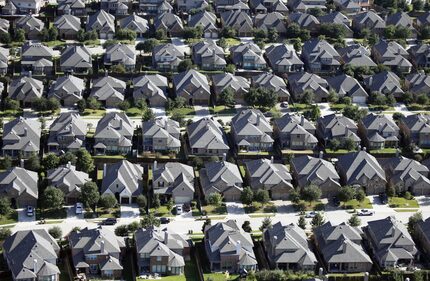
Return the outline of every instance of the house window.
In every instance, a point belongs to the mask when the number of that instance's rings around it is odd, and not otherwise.
[[[95,255],[86,255],[86,260],[91,261],[92,260],[96,260],[97,258],[97,256]]]
[[[162,262],[162,257],[161,256],[157,256],[156,259],[156,260],[160,262],[161,260]]]

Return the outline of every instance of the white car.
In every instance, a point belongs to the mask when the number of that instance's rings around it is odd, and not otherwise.
[[[360,216],[370,216],[374,215],[374,211],[372,210],[363,209],[359,211],[358,214]]]
[[[27,216],[31,217],[34,216],[34,208],[31,206],[27,206],[26,212]]]
[[[75,209],[75,214],[76,214],[78,215],[83,213],[83,204],[78,202],[77,204],[76,202]]]
[[[176,213],[177,215],[181,215],[183,211],[182,206],[181,205],[177,205],[176,208]]]
[[[317,214],[317,212],[313,211],[309,211],[311,212],[307,212],[305,216],[305,218],[314,218]]]

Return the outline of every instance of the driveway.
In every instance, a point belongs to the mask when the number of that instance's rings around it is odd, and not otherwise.
[[[245,212],[244,207],[242,203],[232,202],[228,202],[227,204],[226,202],[227,211],[228,215],[245,215]]]
[[[121,205],[120,208],[121,214],[121,218],[139,218],[140,214],[139,208],[137,204],[132,204],[130,205]]]
[[[282,214],[290,213],[294,213],[295,211],[295,210],[291,201],[276,200],[271,202],[276,206],[277,212],[278,213],[284,213]]]
[[[159,107],[151,107],[152,112],[154,113],[155,117],[164,117],[166,116],[166,112],[165,108]]]
[[[34,222],[35,220],[35,215],[34,215],[31,217],[27,216],[26,212],[26,208],[19,208],[21,209],[17,209],[18,215],[18,222]]]
[[[332,115],[330,114],[336,113],[332,110],[331,109],[329,103],[318,103],[318,107],[319,107],[321,112],[321,116]]]
[[[414,113],[410,112],[404,103],[396,103],[394,106],[394,110],[397,112],[402,114],[406,116],[413,114]]]
[[[84,219],[84,215],[83,213],[81,214],[76,214],[75,206],[73,205],[68,205],[70,206],[65,206],[65,207],[67,210],[67,218],[74,219]]]
[[[195,118],[194,116],[193,120],[197,121],[205,117],[210,117],[211,115],[208,106],[194,106],[195,114]]]

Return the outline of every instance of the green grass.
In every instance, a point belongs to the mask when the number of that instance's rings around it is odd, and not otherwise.
[[[418,202],[414,199],[408,200],[402,197],[389,197],[388,201],[388,205],[392,208],[419,208],[419,206]]]
[[[93,159],[124,159],[127,158],[123,155],[95,155],[94,154]]]
[[[204,276],[204,280],[221,281],[227,281],[238,280],[239,278],[239,276],[234,274],[228,274],[228,276],[224,273],[205,273]]]
[[[272,217],[276,215],[273,213],[255,213],[253,214],[249,214],[249,217],[254,218],[261,218]]]
[[[141,116],[143,112],[142,110],[136,107],[132,107],[128,109],[125,112],[127,115],[132,117],[135,116]]]
[[[239,168],[242,178],[245,178],[246,176],[246,166],[244,164],[240,164],[239,167]]]
[[[62,46],[66,44],[66,42],[58,40],[54,40],[54,41],[43,42],[43,44],[49,47],[51,47]]]
[[[238,155],[245,155],[243,156],[249,155],[247,156],[252,155],[266,155],[266,156],[270,154],[270,152],[266,151],[240,151],[239,150]]]
[[[7,216],[1,216],[0,219],[0,225],[10,224],[17,223],[18,221],[18,214],[16,210],[14,210]]]
[[[386,148],[382,149],[374,149],[369,151],[370,153],[385,154],[395,154],[396,152],[396,148]]]
[[[359,201],[355,199],[342,203],[342,207],[346,209],[372,209],[373,207],[369,199],[367,198],[366,198],[361,202],[359,202]]]
[[[376,105],[368,104],[368,107],[369,111],[394,111],[394,107],[385,105]]]
[[[199,279],[197,275],[197,271],[195,263],[192,261],[186,261],[184,273],[183,275],[175,275],[162,277],[157,280],[166,281],[198,281]],[[146,279],[138,278],[137,276],[136,281],[142,281]]]
[[[171,211],[172,210],[168,210],[167,206],[160,206],[156,211],[154,208],[150,208],[150,212],[155,214],[158,217],[172,217],[174,216]]]
[[[99,207],[96,210],[96,218],[104,219],[107,218],[119,218],[120,216],[120,207],[117,207],[113,208],[110,210]],[[86,209],[86,213],[85,211],[84,216],[86,218],[93,218],[94,213],[93,212],[91,209]]]
[[[304,203],[305,209],[304,211],[323,211],[325,209],[325,205],[320,201],[307,202],[303,200],[301,200],[300,199],[299,204],[302,202]],[[293,205],[296,207],[298,204]]]
[[[334,150],[333,150],[329,148],[325,148],[325,153],[330,154],[345,154],[351,152],[351,150],[342,149]]]
[[[347,105],[345,104],[330,104],[330,106],[331,110],[336,111],[340,111],[344,109]]]
[[[207,205],[202,207],[203,211],[206,212],[207,215],[222,215],[227,214],[227,209],[225,204],[222,205],[218,207],[211,205]]]
[[[97,180],[102,180],[103,178],[103,170],[97,170]]]
[[[253,202],[251,206],[245,206],[245,208],[244,208],[246,213],[276,213],[277,211],[276,207],[273,203],[269,203],[265,205],[264,205],[259,202]]]
[[[420,209],[394,209],[395,212],[409,212],[414,213],[418,211]]]
[[[221,105],[221,106],[210,107],[209,110],[211,114],[218,114],[223,115],[221,114],[228,115],[232,115],[236,114],[236,110],[235,108],[231,108],[224,106]]]
[[[194,115],[195,115],[195,111],[193,107],[183,107],[185,108],[180,108],[174,109],[168,112],[168,113],[170,116],[174,114],[175,113],[187,116]]]
[[[226,39],[226,43],[228,47],[239,45],[242,42],[238,39],[234,38],[226,38],[225,41]]]
[[[291,111],[302,111],[308,108],[310,108],[310,105],[309,104],[295,103],[294,104],[290,104],[289,107]]]
[[[39,208],[36,208],[36,220],[45,219],[58,219],[63,219],[67,218],[67,210],[64,208],[63,208],[59,210],[51,209],[47,209],[43,210]]]
[[[94,40],[88,40],[83,42],[83,46],[84,44],[86,47],[97,46],[95,45],[100,45],[100,40],[98,39]]]
[[[17,111],[13,110],[2,110],[4,111],[0,111],[0,117],[4,118],[5,117],[12,117],[10,118],[20,116],[22,113],[22,111],[20,110]]]
[[[85,109],[83,113],[82,112],[82,116],[101,116],[105,115],[106,111],[103,109]]]

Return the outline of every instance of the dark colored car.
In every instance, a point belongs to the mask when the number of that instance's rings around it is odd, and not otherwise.
[[[187,213],[191,211],[191,207],[190,204],[183,204],[183,211]]]
[[[388,198],[386,194],[385,193],[381,193],[380,195],[379,193],[379,198],[382,204],[387,204],[388,202]]]
[[[115,225],[117,223],[117,219],[115,218],[109,218],[105,219],[105,220],[101,222],[101,225]]]
[[[160,219],[160,223],[163,224],[168,224],[170,221],[170,219],[165,217],[161,217]]]
[[[338,198],[335,196],[334,196],[332,200],[333,201],[333,205],[336,207],[340,206],[340,202]]]

